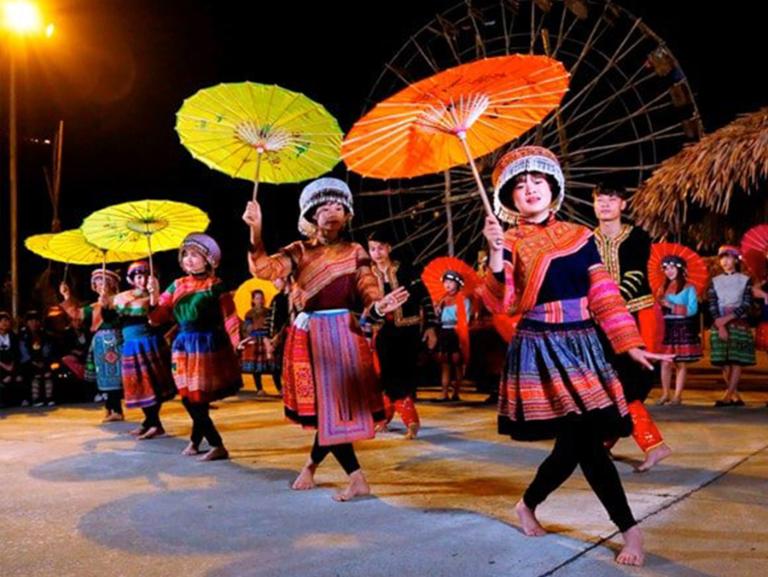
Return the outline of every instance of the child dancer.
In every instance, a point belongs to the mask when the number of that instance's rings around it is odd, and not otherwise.
[[[206,234],[192,232],[184,240],[179,251],[179,263],[186,276],[177,279],[157,298],[157,280],[153,278],[150,285],[150,320],[156,324],[163,324],[173,319],[180,326],[171,346],[173,377],[184,406],[193,421],[189,445],[183,450],[182,455],[198,455],[204,438],[210,449],[198,459],[204,461],[227,459],[229,454],[209,414],[211,402],[234,394],[243,386],[235,349],[239,341],[239,324],[231,294],[226,291],[222,282],[215,274],[221,259],[221,251],[215,240]]]

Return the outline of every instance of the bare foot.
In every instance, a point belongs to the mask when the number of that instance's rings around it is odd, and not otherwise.
[[[142,427],[138,427],[130,431],[129,432],[128,434],[135,437],[139,437],[143,435],[143,434],[147,432],[147,430]]]
[[[316,487],[314,480],[314,474],[316,470],[316,465],[310,462],[308,462],[302,469],[297,477],[291,486],[292,490],[310,490]]]
[[[678,396],[675,396],[670,402],[671,405],[682,405],[682,397]]]
[[[202,456],[197,459],[200,461],[208,461],[225,460],[229,458],[229,454],[225,447],[220,446],[218,447],[214,447],[212,448]]]
[[[124,421],[124,415],[120,413],[112,412],[106,416],[103,420],[102,422],[104,423],[113,422]]]
[[[670,401],[669,397],[665,395],[663,395],[656,401],[656,405],[660,405],[658,406],[664,405],[669,403]]]
[[[665,443],[647,452],[646,457],[643,463],[636,467],[636,472],[647,472],[657,464],[671,454],[672,451]]]
[[[148,440],[160,436],[164,436],[165,432],[163,428],[158,426],[153,426],[148,429],[142,434],[138,436],[138,440]]]
[[[527,536],[536,537],[543,536],[547,533],[539,523],[535,516],[535,512],[527,506],[522,499],[515,505],[515,511],[520,522],[523,533]]]
[[[198,446],[197,446],[191,442],[187,445],[187,446],[182,452],[181,454],[185,456],[191,456],[198,455],[200,452]]]
[[[419,428],[420,428],[419,423],[410,423],[408,426],[407,431],[405,435],[405,439],[410,440],[416,439],[418,434]]]
[[[333,499],[339,502],[347,502],[359,496],[369,495],[371,491],[362,470],[358,469],[349,476],[350,480],[349,484],[346,489],[341,492],[334,495]]]
[[[618,564],[626,565],[641,566],[644,562],[643,539],[643,533],[637,524],[622,534],[625,544],[615,559]]]
[[[375,432],[377,433],[386,432],[390,431],[387,423],[380,423],[375,426]]]

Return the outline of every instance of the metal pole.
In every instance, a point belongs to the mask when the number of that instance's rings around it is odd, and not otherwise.
[[[9,143],[10,157],[9,161],[10,227],[11,268],[12,298],[12,314],[14,319],[18,318],[19,310],[18,246],[18,193],[17,170],[17,137],[16,114],[15,73],[15,64],[14,49],[12,45],[9,51],[10,70],[9,89],[10,98],[9,109]]]

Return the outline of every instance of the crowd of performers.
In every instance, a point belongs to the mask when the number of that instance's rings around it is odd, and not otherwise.
[[[520,441],[554,440],[554,445],[515,508],[525,535],[545,534],[535,515],[537,507],[579,467],[626,541],[616,561],[634,565],[643,563],[642,538],[609,451],[618,438],[631,435],[646,457],[637,470],[647,471],[672,453],[644,403],[655,380],[654,363],[660,363],[661,404],[681,404],[688,364],[702,358],[698,294],[687,280],[687,260],[671,253],[661,260],[665,281],[654,295],[646,275],[652,241],[642,229],[621,222],[628,195],[623,189],[594,188],[594,209],[600,225],[594,230],[556,218],[565,194],[565,180],[558,160],[548,149],[526,145],[502,156],[493,173],[495,218],[487,217],[480,286],[468,294],[461,272],[449,270],[442,275],[444,295],[433,301],[421,281],[417,270],[392,258],[392,241],[381,231],[369,235],[366,247],[351,241],[344,232],[354,213],[352,193],[344,181],[325,177],[306,185],[299,199],[299,229],[305,237],[269,255],[262,241],[262,214],[258,202],[249,202],[242,217],[251,232],[247,263],[253,276],[275,282],[279,292],[269,305],[260,289],[251,293],[251,309],[241,324],[230,293],[216,274],[222,253],[214,239],[200,232],[187,236],[179,250],[179,264],[184,274],[163,291],[143,260],[129,265],[125,279],[130,289],[119,293],[120,277],[107,269],[94,270],[90,281],[97,300],[83,307],[73,301],[69,287],[62,283],[59,316],[69,318],[73,329],[91,336],[84,373],[104,396],[105,422],[124,420],[123,405],[142,409],[145,419],[131,434],[144,441],[163,435],[162,404],[178,395],[193,424],[185,454],[208,461],[228,458],[227,448],[210,415],[210,403],[239,392],[243,373],[253,375],[258,395],[263,394],[262,374],[272,374],[289,420],[315,431],[311,449],[292,489],[313,489],[317,469],[330,452],[348,476],[349,483],[334,499],[346,501],[371,492],[353,443],[372,438],[399,414],[409,439],[416,439],[421,425],[415,402],[419,351],[433,350],[440,364],[441,401],[460,400],[461,383],[470,363],[496,366],[484,373],[496,374],[499,433]],[[744,405],[737,389],[742,367],[755,364],[755,342],[749,322],[754,298],[768,304],[768,287],[741,273],[739,249],[726,245],[717,252],[722,273],[712,279],[705,306],[712,319],[711,363],[722,367],[726,390],[716,407]],[[53,403],[52,360],[56,354],[38,313],[30,312],[19,337],[11,329],[11,317],[0,312],[0,382],[3,392],[29,382],[29,402]],[[470,326],[488,327],[493,314],[515,319],[514,331],[499,348],[498,362],[490,360],[491,348],[470,358]],[[756,346],[768,350],[768,305],[763,304]]]

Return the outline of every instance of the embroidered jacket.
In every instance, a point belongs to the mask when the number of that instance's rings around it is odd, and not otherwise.
[[[525,318],[550,323],[564,323],[594,318],[609,338],[615,351],[621,353],[644,345],[633,317],[628,310],[616,284],[610,276],[599,255],[592,232],[583,226],[554,220],[552,216],[546,222],[539,224],[524,223],[506,231],[504,245],[504,270],[499,273],[486,275],[480,293],[487,308],[494,313],[520,314]]]
[[[372,304],[383,296],[376,278],[372,272],[370,258],[360,244],[344,241],[325,244],[312,240],[293,242],[271,256],[262,251],[248,253],[250,273],[260,278],[270,280],[292,276],[294,280],[291,292],[291,302],[297,311],[308,312],[333,309],[345,309],[358,312],[372,308]]]
[[[596,244],[608,272],[617,284],[630,312],[635,312],[654,305],[654,300],[648,279],[647,268],[651,250],[651,240],[649,236],[643,229],[624,224],[618,236],[611,238],[605,236],[598,227],[594,232]]]
[[[227,292],[221,280],[214,276],[201,277],[190,275],[177,279],[160,295],[158,305],[150,313],[149,318],[153,324],[165,324],[174,319],[183,330],[187,326],[202,330],[224,330],[228,335],[234,349],[239,344],[239,323],[231,293]]]

